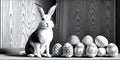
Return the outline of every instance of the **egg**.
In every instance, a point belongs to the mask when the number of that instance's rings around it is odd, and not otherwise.
[[[74,49],[75,53],[75,57],[76,56],[78,57],[83,56],[85,48],[86,47],[82,44],[84,43],[78,43],[75,47],[75,51]]]
[[[95,40],[96,45],[101,48],[108,46],[108,42],[107,38],[101,35],[100,35],[96,37]]]
[[[59,43],[57,43],[53,46],[52,51],[53,56],[61,56],[62,52],[62,45]]]
[[[72,35],[68,38],[68,42],[73,45],[75,45],[80,42],[80,41],[77,35]]]
[[[107,48],[107,53],[110,54],[108,55],[113,57],[117,56],[119,51],[117,46],[113,43],[110,43]]]
[[[106,49],[104,48],[98,48],[98,56],[105,56],[106,53]]]
[[[92,43],[88,45],[86,49],[86,55],[90,57],[95,57],[97,54],[98,50],[97,46],[93,43]]]
[[[73,55],[73,46],[69,43],[65,43],[63,47],[63,55],[62,56],[68,57],[72,57]]]
[[[87,46],[92,43],[93,43],[93,39],[92,36],[88,35],[87,35],[82,39],[82,43],[86,45]]]

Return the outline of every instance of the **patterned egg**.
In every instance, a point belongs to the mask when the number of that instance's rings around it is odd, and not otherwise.
[[[88,35],[87,35],[82,39],[82,43],[83,43],[87,46],[92,43],[93,43],[93,39],[92,36]]]
[[[75,47],[75,51],[74,49],[75,53],[75,56],[79,56],[77,57],[83,56],[85,48],[86,47],[82,44],[84,43],[78,43]]]
[[[52,51],[53,56],[61,56],[62,52],[62,45],[59,43],[57,43],[53,46]]]
[[[100,35],[95,38],[95,42],[97,46],[102,48],[108,46],[108,41],[106,37]]]
[[[109,55],[110,56],[115,57],[113,56],[117,56],[119,51],[117,46],[113,43],[110,43],[107,48],[107,52]]]
[[[86,55],[90,57],[95,57],[97,54],[98,50],[97,46],[93,43],[91,43],[91,44],[87,46],[86,51]]]
[[[98,56],[105,56],[106,53],[106,49],[104,48],[98,48]]]
[[[72,35],[68,38],[68,42],[73,45],[75,45],[80,42],[80,41],[78,37],[79,36],[73,35]]]
[[[63,56],[68,57],[72,57],[73,55],[73,46],[69,43],[65,43],[63,47]]]

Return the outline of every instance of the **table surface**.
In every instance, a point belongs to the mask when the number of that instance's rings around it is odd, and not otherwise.
[[[109,56],[103,57],[96,57],[92,58],[86,57],[73,57],[69,58],[63,57],[50,57],[52,58],[44,57],[41,58],[33,57],[22,56],[17,53],[24,50],[25,49],[0,49],[0,60],[4,60],[2,59],[6,60],[10,60],[8,59],[15,60],[19,60],[17,59],[24,60],[34,60],[32,59],[37,60],[120,60],[120,54],[119,54],[115,57],[107,57]]]
[[[120,54],[115,57],[96,57],[92,58],[86,57],[73,57],[69,58],[61,57],[50,57],[52,58],[44,57],[40,58],[34,57],[29,57],[16,55],[10,55],[0,54],[0,60],[7,59],[17,59],[24,60],[28,59],[29,60],[34,60],[32,59],[36,60],[40,59],[38,60],[71,60],[69,59],[74,60],[107,60],[105,59],[110,60],[120,60]]]

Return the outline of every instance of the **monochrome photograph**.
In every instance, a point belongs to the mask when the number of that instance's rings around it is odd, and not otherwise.
[[[120,2],[119,0],[0,0],[0,7],[1,11],[0,24],[0,60],[10,60],[8,59],[17,60],[17,59],[24,60],[74,60],[120,60],[120,55],[119,53],[120,47]]]

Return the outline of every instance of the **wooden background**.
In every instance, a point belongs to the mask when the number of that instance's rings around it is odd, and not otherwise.
[[[109,41],[110,42],[114,42],[116,41],[115,34],[115,0],[56,0],[56,1],[58,4],[56,11],[56,17],[54,32],[54,38],[52,42],[51,47],[57,42],[64,44],[67,40],[70,35],[75,34],[82,40],[82,39],[84,36],[89,34],[90,35],[94,38],[98,35],[103,35],[107,37]],[[34,3],[37,2],[42,5],[46,12],[50,7],[49,5],[47,9],[46,6],[46,1],[49,1],[47,0],[38,0],[40,1],[32,0],[1,0],[1,34],[0,47],[3,48],[24,48],[25,45],[27,40],[31,33],[35,30],[37,26],[40,21],[39,13],[38,12]],[[43,1],[44,1],[44,3],[40,2]],[[55,15],[53,16],[54,18],[55,16]]]
[[[38,12],[35,5],[34,6],[35,0],[1,0],[1,34],[2,32],[1,39],[1,44],[0,44],[2,48],[19,48],[24,47],[29,36],[36,28],[39,22],[40,22],[40,18],[38,13],[36,12]]]
[[[67,41],[68,37],[72,35],[73,34],[77,35],[80,39],[81,41],[82,39],[85,35],[90,35],[94,38],[98,35],[102,35],[106,37],[107,39],[108,37],[109,42],[113,42],[116,43],[115,28],[115,0],[57,0],[58,4],[59,3],[56,17],[58,22],[57,21],[58,26],[57,27],[59,30],[58,35],[59,33],[59,42],[63,44]]]

